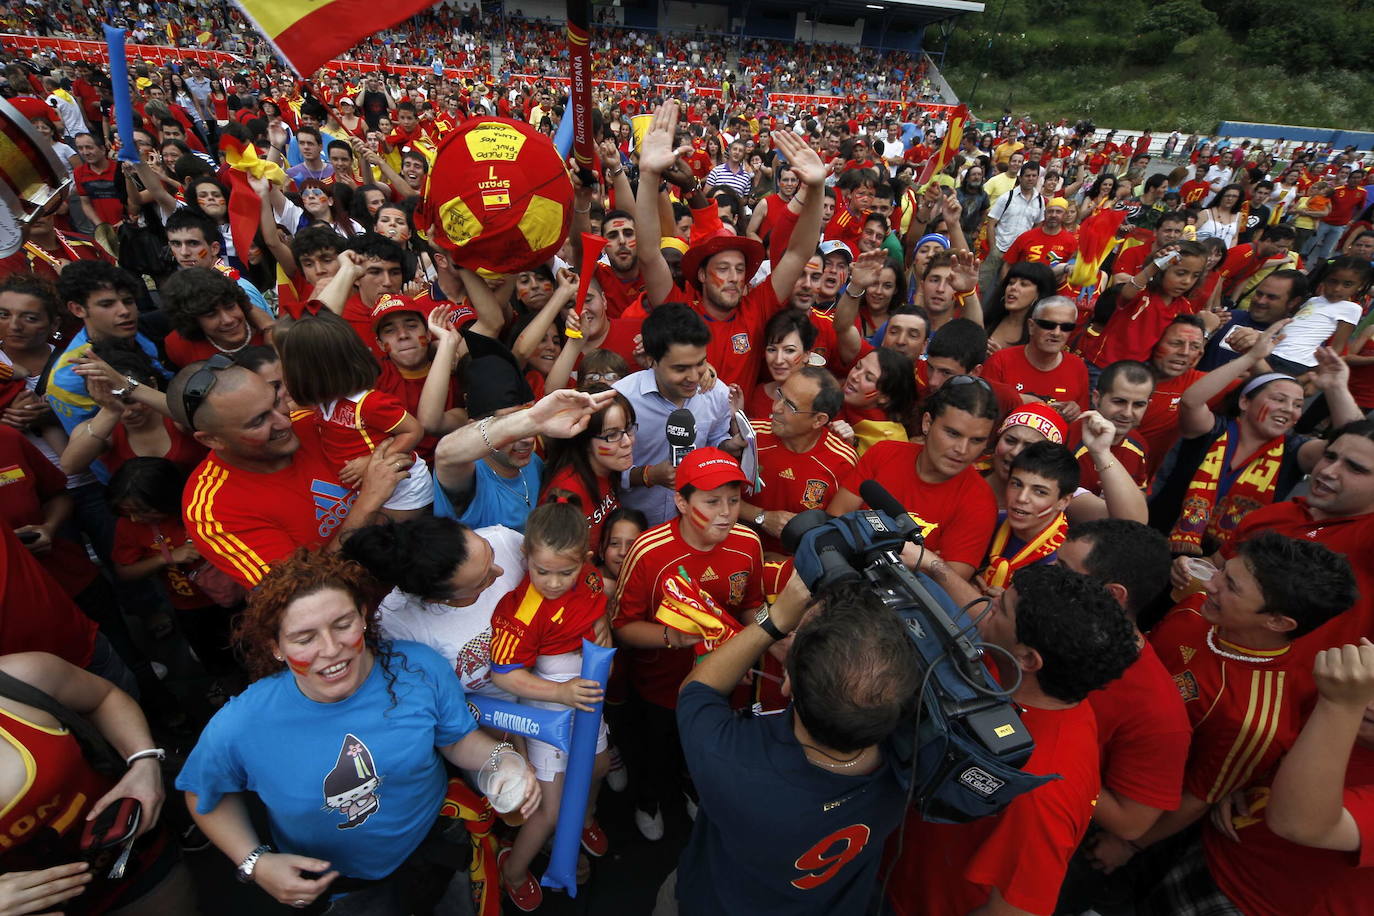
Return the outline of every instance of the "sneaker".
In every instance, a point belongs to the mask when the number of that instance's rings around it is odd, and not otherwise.
[[[178,840],[181,850],[185,852],[200,852],[210,847],[211,841],[198,827],[195,823],[191,823],[179,833]]]
[[[651,815],[637,808],[634,813],[635,824],[643,836],[650,841],[657,841],[662,839],[664,835],[664,824],[661,811],[657,811]]]
[[[692,821],[696,821],[699,806],[695,800],[689,795],[684,795],[684,801],[687,814]]]
[[[609,750],[609,758],[610,766],[606,776],[606,785],[611,791],[619,793],[625,791],[628,785],[628,774],[617,748],[613,747]]]
[[[501,850],[497,858],[497,867],[501,874],[501,883],[506,893],[516,908],[524,912],[530,912],[538,908],[542,902],[542,890],[538,884],[527,871],[520,885],[514,887],[505,881],[502,869],[504,861],[510,853],[510,847]]]
[[[588,854],[594,857],[600,857],[605,855],[609,848],[609,842],[608,838],[598,823],[594,819],[590,826],[585,827],[581,835],[581,846]]]

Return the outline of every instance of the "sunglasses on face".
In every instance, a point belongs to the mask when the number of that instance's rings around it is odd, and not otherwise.
[[[1072,332],[1076,327],[1076,322],[1056,322],[1044,319],[1031,319],[1035,324],[1043,330],[1050,331],[1057,329],[1065,333]]]

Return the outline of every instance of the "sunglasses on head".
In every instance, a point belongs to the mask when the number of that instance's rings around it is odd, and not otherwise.
[[[1066,333],[1073,332],[1076,328],[1076,322],[1057,322],[1044,319],[1031,319],[1035,324],[1043,330],[1050,331],[1057,329]]]
[[[188,379],[181,397],[187,425],[191,431],[196,431],[195,414],[213,389],[217,381],[217,372],[236,365],[231,358],[223,354],[217,354],[212,357]]]

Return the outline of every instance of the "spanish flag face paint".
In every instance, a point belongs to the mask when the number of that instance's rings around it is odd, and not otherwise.
[[[366,646],[365,620],[355,600],[340,588],[326,588],[297,598],[288,605],[280,624],[277,654],[284,659],[302,693],[316,702],[336,702],[352,695],[363,683],[371,669],[372,657]]]

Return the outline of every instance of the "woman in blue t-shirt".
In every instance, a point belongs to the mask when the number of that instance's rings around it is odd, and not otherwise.
[[[367,601],[368,574],[340,554],[302,551],[269,570],[251,598],[236,635],[255,682],[211,719],[178,779],[198,826],[236,865],[240,881],[254,882],[280,903],[304,908],[322,894],[340,895],[332,912],[387,915],[427,911],[448,881],[410,860],[433,829],[448,786],[443,760],[467,770],[481,769],[508,747],[477,730],[451,666],[425,645],[381,639],[375,607]],[[533,814],[540,800],[537,784],[523,759],[504,756],[517,765],[502,771],[493,790],[506,796],[517,782],[523,789],[522,813]],[[244,795],[255,793],[267,809],[272,838],[264,843],[250,822]]]

